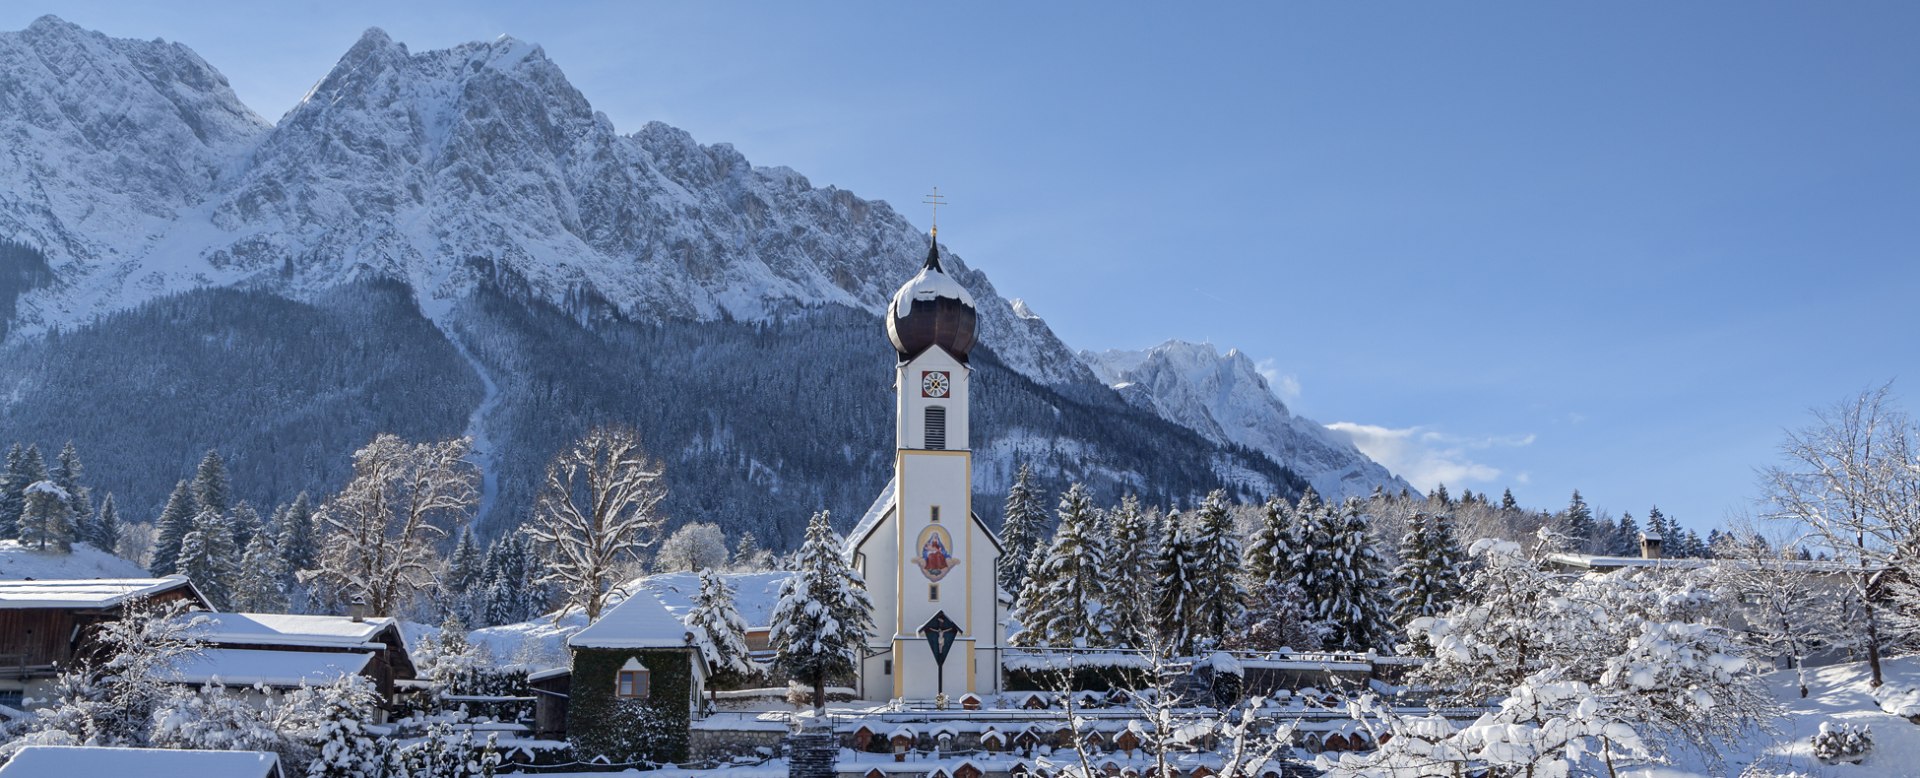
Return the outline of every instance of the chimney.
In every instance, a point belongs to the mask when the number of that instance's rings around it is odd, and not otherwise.
[[[352,621],[356,623],[364,622],[369,614],[369,609],[366,601],[364,597],[355,597],[348,607],[348,614]]]
[[[1640,537],[1641,555],[1642,559],[1656,560],[1662,558],[1662,537],[1659,533],[1643,532]]]

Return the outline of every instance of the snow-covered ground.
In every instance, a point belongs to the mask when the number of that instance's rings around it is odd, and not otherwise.
[[[1768,684],[1786,709],[1786,715],[1774,724],[1774,732],[1758,734],[1726,747],[1725,765],[1713,766],[1700,757],[1684,756],[1672,767],[1627,772],[1637,778],[1679,778],[1695,776],[1736,776],[1756,761],[1776,775],[1795,773],[1821,778],[1901,778],[1920,775],[1920,725],[1884,711],[1869,690],[1867,666],[1862,661],[1809,670],[1809,697],[1800,699],[1793,671],[1780,671],[1768,676]],[[1876,747],[1861,765],[1824,766],[1812,756],[1810,739],[1825,721],[1871,726]],[[1896,693],[1920,686],[1920,655],[1887,660],[1884,664],[1886,688]]]
[[[25,547],[17,540],[0,540],[0,580],[26,580],[117,578],[150,578],[149,573],[131,561],[100,551],[85,543],[75,543],[71,555],[50,551],[40,551]]]

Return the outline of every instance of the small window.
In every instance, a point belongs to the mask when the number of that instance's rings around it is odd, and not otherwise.
[[[933,522],[939,522],[941,518],[941,510],[940,506],[936,505],[930,507],[930,520]]]
[[[929,584],[929,597],[930,601],[939,601],[939,584]]]
[[[883,674],[890,675],[893,673],[893,663],[891,659],[883,660]]]
[[[644,698],[648,696],[649,674],[645,671],[620,671],[618,675],[618,685],[617,696],[623,698]]]
[[[925,422],[924,426],[925,448],[929,450],[942,450],[946,448],[946,415],[944,406],[928,406],[925,411]]]

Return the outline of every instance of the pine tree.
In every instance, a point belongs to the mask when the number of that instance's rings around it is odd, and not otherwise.
[[[709,569],[700,574],[701,585],[693,607],[687,618],[687,625],[699,636],[703,654],[713,673],[734,679],[742,679],[752,671],[745,637],[746,625],[736,606],[735,589],[718,573]]]
[[[177,571],[188,578],[215,609],[225,610],[231,607],[234,588],[239,571],[239,549],[233,544],[233,532],[227,520],[220,514],[209,508],[201,511],[196,515],[186,535],[182,538],[177,564]]]
[[[70,553],[75,531],[69,507],[69,495],[51,480],[41,480],[29,485],[25,491],[26,507],[19,522],[19,537],[22,543],[42,550],[52,549],[61,553]]]
[[[1438,484],[1433,492],[1429,494],[1429,501],[1440,507],[1451,507],[1454,501],[1449,495],[1447,488],[1444,484]]]
[[[484,569],[484,561],[471,528],[462,528],[453,553],[449,560],[447,575],[443,585],[446,592],[456,602],[466,600],[480,582]]]
[[[1608,552],[1611,556],[1626,557],[1636,557],[1640,555],[1640,528],[1631,513],[1624,513],[1620,521],[1616,538],[1612,547]]]
[[[1156,614],[1160,635],[1165,644],[1178,654],[1191,655],[1196,650],[1197,638],[1193,617],[1197,609],[1198,592],[1195,581],[1196,573],[1201,563],[1196,554],[1192,531],[1178,511],[1168,511],[1162,532],[1165,539],[1158,562],[1159,592],[1156,605]]]
[[[279,544],[290,568],[296,571],[312,569],[315,565],[317,554],[310,498],[306,492],[301,492],[290,505],[285,506],[283,511],[276,511],[276,527],[280,535]]]
[[[1394,623],[1404,628],[1415,619],[1441,615],[1465,595],[1462,582],[1465,571],[1465,556],[1454,533],[1452,516],[1448,514],[1432,515],[1417,512],[1411,519],[1399,549],[1401,564],[1394,572]]]
[[[1295,550],[1292,544],[1295,535],[1293,509],[1281,498],[1275,496],[1269,498],[1264,505],[1261,524],[1245,550],[1243,565],[1251,589],[1276,579],[1291,580],[1297,575],[1294,568]]]
[[[67,494],[67,513],[73,522],[76,540],[87,540],[94,535],[94,497],[83,482],[86,477],[86,465],[81,465],[81,451],[75,449],[70,439],[57,458],[52,478]]]
[[[785,582],[771,620],[770,639],[776,651],[775,671],[797,680],[810,682],[814,689],[815,711],[824,711],[825,688],[829,679],[851,676],[856,671],[871,624],[872,606],[860,574],[851,568],[842,551],[841,539],[831,528],[827,512],[815,513],[809,524],[796,571]]]
[[[4,472],[0,472],[0,538],[10,539],[18,537],[18,522],[25,508],[25,488],[34,481],[27,480],[24,472],[24,446],[15,442],[7,451]]]
[[[149,569],[154,576],[165,576],[174,574],[177,569],[177,562],[183,538],[190,530],[197,511],[195,507],[189,482],[181,480],[177,484],[155,524],[156,538]]]
[[[519,622],[537,615],[539,599],[532,584],[531,555],[520,534],[511,532],[491,544],[483,570],[484,588],[480,594],[480,614],[482,623],[491,626]]]
[[[245,548],[256,534],[265,530],[265,525],[258,512],[246,500],[240,500],[233,508],[229,516],[229,522],[233,530],[236,547]]]
[[[1307,559],[1302,571],[1301,586],[1310,598],[1309,615],[1326,629],[1328,647],[1338,650],[1366,651],[1385,647],[1391,632],[1387,576],[1368,535],[1367,520],[1355,502],[1350,502],[1341,511],[1319,508],[1312,516]]]
[[[288,581],[291,576],[284,556],[271,532],[255,532],[246,545],[233,580],[230,602],[235,610],[246,612],[277,613],[287,612],[288,604]]]
[[[1035,634],[1021,638],[1029,644],[1062,647],[1104,647],[1107,643],[1109,615],[1105,588],[1106,550],[1098,519],[1087,489],[1076,482],[1062,495],[1058,510],[1059,523],[1053,544],[1047,549],[1041,563],[1023,591],[1018,618],[1024,629]]]
[[[1195,606],[1193,617],[1200,649],[1217,646],[1244,620],[1246,592],[1236,571],[1241,555],[1241,548],[1236,534],[1226,491],[1217,489],[1207,495],[1195,515],[1194,556],[1199,565],[1194,576]]]
[[[192,485],[192,491],[195,501],[196,512],[211,510],[224,517],[231,507],[231,489],[223,460],[216,450],[209,450],[198,465]]]
[[[1592,548],[1597,530],[1592,510],[1576,489],[1572,494],[1569,506],[1563,514],[1561,525],[1565,534],[1572,540],[1573,550],[1584,553]]]
[[[1510,489],[1510,488],[1503,491],[1500,507],[1503,511],[1515,512],[1519,510],[1519,506]]]
[[[1144,512],[1136,498],[1129,495],[1110,513],[1109,561],[1105,584],[1111,603],[1111,643],[1117,646],[1143,648],[1149,646],[1156,629],[1154,614],[1155,582],[1162,539],[1159,535],[1160,523],[1157,518]]]
[[[999,562],[998,580],[1001,590],[1017,595],[1023,591],[1027,572],[1035,557],[1044,550],[1045,515],[1032,488],[1030,466],[1023,464],[1008,492],[1001,534],[1001,539],[1004,550]]]
[[[1663,544],[1670,538],[1666,537],[1676,531],[1674,527],[1656,505],[1649,509],[1647,520],[1646,533],[1649,537],[1662,540]]]
[[[118,548],[120,525],[114,494],[108,493],[102,501],[95,519],[90,525],[93,534],[87,541],[99,549],[110,554],[118,554]]]
[[[6,512],[0,515],[0,535],[8,538],[21,537],[20,525],[27,507],[27,489],[33,484],[50,479],[50,475],[38,447],[30,444],[23,449],[16,444],[17,457],[10,451],[4,497],[0,502],[0,509]]]

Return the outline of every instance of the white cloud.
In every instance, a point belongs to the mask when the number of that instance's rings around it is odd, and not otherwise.
[[[1281,373],[1274,359],[1263,359],[1256,363],[1256,369],[1267,381],[1271,389],[1284,401],[1291,402],[1297,400],[1301,394],[1301,386],[1297,376]]]
[[[1516,448],[1532,445],[1535,435],[1462,437],[1422,427],[1392,428],[1348,422],[1336,422],[1326,427],[1348,438],[1360,451],[1423,490],[1430,490],[1440,483],[1458,486],[1474,483],[1490,483],[1501,477],[1503,470],[1475,459],[1470,452],[1499,448]],[[1526,473],[1518,476],[1524,482]]]

